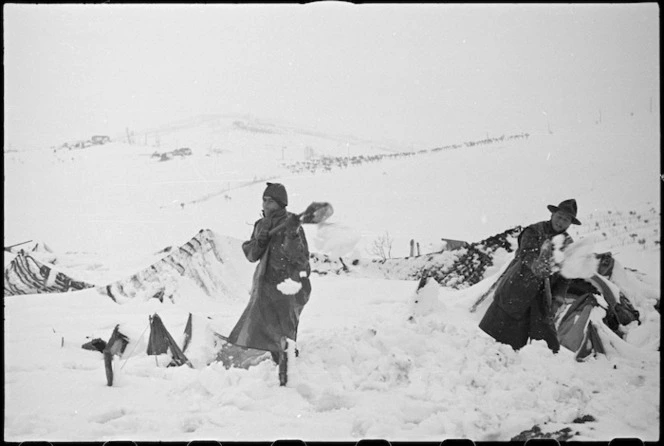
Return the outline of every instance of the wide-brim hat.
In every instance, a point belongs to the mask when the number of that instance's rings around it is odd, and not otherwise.
[[[553,213],[558,212],[562,212],[570,216],[572,219],[571,223],[577,225],[581,225],[581,222],[576,218],[577,212],[577,204],[575,199],[569,199],[561,202],[558,206],[550,205],[547,206],[548,210]]]

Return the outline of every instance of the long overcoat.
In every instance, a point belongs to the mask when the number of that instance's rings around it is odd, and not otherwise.
[[[533,263],[538,259],[543,242],[556,236],[550,221],[542,221],[526,227],[519,236],[518,241],[519,245],[514,258],[500,278],[494,294],[494,298],[479,325],[481,329],[500,342],[511,345],[516,351],[526,345],[529,338],[545,340],[550,349],[557,353],[559,346],[551,308],[547,301],[545,287],[545,279],[536,275],[532,269]],[[557,273],[549,277],[552,295],[564,295],[570,281]],[[568,234],[564,232],[567,238],[571,240]]]
[[[259,261],[254,273],[249,303],[229,336],[229,341],[236,345],[275,352],[280,352],[282,335],[296,341],[300,315],[304,305],[308,302],[311,292],[309,254],[308,245],[303,228],[299,226],[295,228],[284,228],[272,236],[266,246],[260,246],[256,238],[261,229],[269,230],[278,226],[294,214],[283,210],[272,217],[265,217],[255,222],[250,240],[243,243],[242,248],[247,259],[251,262]]]

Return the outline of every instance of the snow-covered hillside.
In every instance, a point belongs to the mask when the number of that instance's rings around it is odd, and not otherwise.
[[[129,132],[129,139],[134,143],[158,147],[173,148],[188,147],[199,152],[223,153],[263,151],[263,157],[286,161],[290,161],[317,156],[360,153],[364,154],[379,153],[397,149],[394,143],[364,140],[350,135],[333,135],[298,127],[289,123],[262,119],[249,115],[216,114],[218,115],[201,115],[185,120],[173,122],[157,128]],[[127,133],[114,136],[113,140],[127,142]]]
[[[71,276],[99,286],[130,279],[206,228],[218,236],[221,255],[213,285],[204,290],[194,277],[175,277],[169,285],[175,299],[136,299],[120,305],[95,288],[60,294],[5,296],[5,440],[13,441],[197,440],[273,440],[281,438],[347,441],[373,437],[396,441],[438,441],[448,438],[467,438],[478,441],[509,440],[537,425],[543,432],[578,441],[605,441],[618,437],[659,438],[659,353],[648,343],[628,346],[629,356],[615,350],[579,364],[567,349],[553,356],[543,342],[534,342],[518,352],[496,342],[476,327],[485,309],[468,311],[510,260],[515,228],[549,218],[546,206],[576,197],[582,225],[569,228],[575,240],[593,238],[597,252],[609,252],[650,290],[659,290],[661,238],[659,118],[647,114],[558,133],[527,131],[529,137],[505,138],[472,145],[464,141],[440,141],[446,150],[399,148],[390,151],[367,142],[353,146],[317,135],[295,137],[267,121],[214,117],[144,133],[132,145],[118,141],[81,150],[38,150],[5,153],[5,246],[29,240],[48,246],[37,254]],[[166,368],[163,359],[146,356],[140,345],[115,363],[115,386],[107,387],[101,354],[80,347],[95,337],[107,340],[117,323],[137,340],[144,336],[149,316],[157,312],[180,343],[189,312],[227,335],[246,305],[253,268],[238,249],[259,216],[261,197],[267,178],[286,184],[292,211],[299,212],[313,201],[329,201],[336,212],[324,225],[304,225],[312,253],[312,296],[302,315],[298,343],[300,353],[289,387],[279,388],[275,368],[269,360],[247,370],[205,364],[206,345],[192,346],[193,368]],[[340,166],[324,171],[295,171],[289,167],[294,160],[402,153],[414,154]],[[643,321],[634,337],[643,339],[659,330],[659,312],[642,307]],[[370,252],[376,240],[387,233],[392,257],[382,260]],[[153,152],[189,147],[193,154],[162,161]],[[442,238],[467,241],[469,247],[438,253]],[[415,294],[422,271],[437,279]],[[409,257],[410,240],[420,243],[421,255]],[[472,265],[482,270],[476,278],[468,275]],[[204,269],[204,255],[194,264]]]

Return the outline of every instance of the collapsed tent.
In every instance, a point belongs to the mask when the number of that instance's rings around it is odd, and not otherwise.
[[[24,250],[20,250],[12,260],[5,266],[4,277],[4,295],[8,296],[29,294],[52,293],[59,293],[95,287],[93,285],[73,278],[63,272],[58,271],[52,264],[48,264],[37,259],[35,255],[29,253]]]
[[[149,334],[146,351],[147,355],[154,356],[166,354],[170,357],[170,361],[167,366],[180,366],[185,364],[193,368],[193,366],[177,343],[166,328],[159,315],[155,314],[149,317]],[[102,351],[104,356],[107,385],[112,387],[113,381],[113,369],[112,364],[114,356],[122,357],[126,352],[130,357],[135,351],[137,346],[141,339],[131,339],[125,332],[124,334],[118,323],[115,327],[108,341]],[[95,342],[91,342],[83,345],[82,348],[89,349],[89,345]],[[134,344],[134,348],[128,348],[129,344]]]
[[[220,241],[210,229],[203,229],[187,242],[181,246],[173,249],[167,249],[168,255],[144,269],[124,279],[119,280],[105,286],[97,287],[98,291],[119,303],[134,299],[146,300],[152,298],[173,300],[178,284],[178,279],[184,277],[190,279],[200,287],[208,296],[229,295],[236,295],[239,290],[231,285],[233,281],[228,279],[238,276],[233,265],[229,265],[222,254],[225,252]],[[228,247],[230,251],[241,252],[239,246]],[[246,278],[245,285],[250,282]],[[231,238],[225,240],[230,243]]]
[[[150,317],[150,332],[147,350],[148,355],[171,354],[171,364],[178,366],[185,364],[193,368],[193,367],[183,352],[179,347],[164,325],[160,317],[156,314]]]
[[[271,358],[270,352],[237,346],[229,342],[227,338],[216,331],[210,318],[189,314],[182,338],[181,347],[165,326],[160,316],[155,313],[149,317],[149,323],[144,332],[139,336],[131,336],[120,324],[116,325],[107,343],[100,339],[95,339],[82,345],[84,349],[102,352],[104,357],[107,385],[112,386],[114,377],[113,360],[116,356],[126,360],[135,355],[145,354],[149,356],[157,356],[166,355],[167,359],[166,366],[170,367],[186,365],[192,368],[203,367],[213,362],[221,362],[225,368],[247,368]],[[148,329],[147,344],[142,342]]]
[[[555,320],[559,340],[562,346],[574,352],[577,362],[599,354],[607,354],[609,350],[625,351],[631,347],[624,339],[629,327],[641,324],[640,313],[634,306],[621,287],[611,280],[614,268],[624,269],[616,263],[609,253],[600,254],[600,267],[598,273],[588,278],[572,280],[563,304],[558,307]],[[656,348],[659,349],[659,341]]]
[[[602,324],[608,326],[615,335],[622,339],[621,327],[625,327],[635,321],[639,323],[639,313],[625,296],[619,292],[617,297],[613,287],[607,285],[608,281],[598,274],[589,279],[575,279],[572,290],[568,291],[568,298],[574,296],[574,301],[561,311],[557,320],[558,336],[561,345],[574,352],[577,361],[581,361],[593,354],[605,354],[606,350],[601,333],[605,333],[602,326],[598,325],[597,320],[601,318]],[[606,305],[599,304],[602,297]],[[594,319],[590,316],[594,314],[598,315]]]
[[[75,278],[69,273],[54,265],[57,257],[42,244],[35,244],[32,250],[22,249],[16,252],[6,249],[11,255],[5,255],[5,296],[24,294],[57,293],[93,288],[118,303],[123,303],[133,299],[144,300],[152,298],[173,300],[177,293],[179,284],[183,278],[190,280],[210,297],[227,296],[246,296],[251,280],[251,265],[242,259],[241,241],[228,237],[219,237],[210,229],[202,229],[191,239],[179,247],[168,247],[159,253],[168,253],[163,258],[130,276],[105,285]]]
[[[56,262],[56,255],[43,247],[31,254],[21,249],[5,267],[5,295],[64,292],[95,287],[101,294],[111,297],[116,303],[124,303],[133,299],[145,300],[154,298],[175,300],[175,296],[183,291],[179,287],[183,279],[188,280],[209,296],[242,299],[248,294],[248,287],[251,283],[252,265],[245,261],[241,249],[241,241],[228,237],[220,237],[210,230],[204,228],[182,246],[163,249],[166,256],[130,277],[101,286],[77,280],[58,270],[45,261]],[[112,383],[112,359],[114,355],[126,357],[142,351],[150,355],[170,354],[169,364],[176,365],[187,364],[191,366],[220,362],[227,368],[234,367],[246,368],[271,357],[266,351],[236,346],[228,342],[226,337],[220,334],[224,329],[214,327],[214,321],[201,316],[193,318],[190,312],[181,348],[168,332],[157,314],[150,318],[150,332],[147,348],[136,348],[141,336],[132,337],[117,325],[108,342],[97,338],[85,344],[83,348],[104,353],[107,364],[108,381]],[[197,348],[205,351],[192,352],[195,359],[190,360],[188,352]]]

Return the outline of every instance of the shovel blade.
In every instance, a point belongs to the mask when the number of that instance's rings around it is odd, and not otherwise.
[[[301,223],[308,224],[316,224],[321,223],[328,219],[332,215],[334,211],[332,205],[327,202],[312,202],[302,214],[301,213],[300,219]]]

